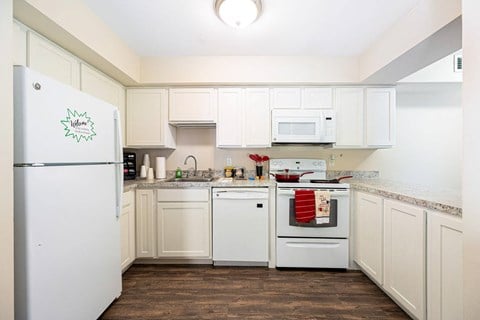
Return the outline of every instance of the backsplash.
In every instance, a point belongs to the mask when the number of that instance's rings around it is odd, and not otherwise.
[[[327,179],[332,179],[344,176],[353,176],[353,179],[373,179],[381,177],[379,171],[346,171],[330,170],[332,171],[327,171]]]
[[[332,179],[344,176],[352,175],[354,179],[375,179],[380,177],[379,171],[343,171],[333,170],[331,171],[327,171],[327,179]],[[224,170],[197,170],[197,176],[206,177],[224,177]],[[245,170],[245,178],[250,178],[255,177],[255,170]],[[166,170],[166,177],[167,179],[175,177],[176,170]],[[193,170],[183,170],[183,177],[193,176]],[[265,178],[267,175],[267,170],[264,173]]]

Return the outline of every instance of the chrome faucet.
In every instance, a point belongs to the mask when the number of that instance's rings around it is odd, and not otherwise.
[[[190,158],[192,158],[194,161],[194,176],[198,175],[197,174],[197,160],[193,155],[189,155],[185,158],[184,163],[185,166],[187,164],[187,160]]]

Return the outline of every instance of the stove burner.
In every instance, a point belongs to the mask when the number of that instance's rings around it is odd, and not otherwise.
[[[330,183],[337,184],[341,182],[335,179],[331,180],[328,180],[314,179],[309,181],[311,183]]]
[[[343,176],[333,179],[313,179],[309,181],[312,183],[331,183],[336,184],[340,183],[341,180],[349,178],[351,178],[354,176]]]

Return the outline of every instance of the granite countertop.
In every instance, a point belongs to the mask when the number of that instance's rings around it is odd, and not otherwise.
[[[352,189],[379,195],[379,196],[404,202],[414,205],[460,217],[462,216],[461,190],[450,189],[446,188],[436,188],[431,186],[417,185],[410,183],[403,183],[389,180],[379,179],[378,175],[368,176],[358,176],[354,179],[343,180],[345,183],[349,183]],[[276,187],[276,180],[234,180],[227,178],[218,178],[210,182],[169,182],[164,179],[150,181],[143,179],[130,180],[124,182],[124,192],[136,189],[184,188],[236,187]],[[351,172],[341,172],[342,174],[335,173],[336,176],[351,174]]]
[[[350,179],[344,181],[350,184],[353,190],[364,191],[370,193],[379,195],[383,197],[397,200],[430,209],[461,217],[462,215],[462,206],[461,190],[444,188],[437,188],[430,186],[410,184],[381,179]]]
[[[237,180],[225,178],[217,178],[210,182],[180,182],[166,181],[166,179],[147,180],[143,179],[129,180],[124,182],[124,192],[126,192],[135,189],[147,189],[170,188],[203,188],[218,187],[276,187],[276,181],[267,179],[263,180]]]

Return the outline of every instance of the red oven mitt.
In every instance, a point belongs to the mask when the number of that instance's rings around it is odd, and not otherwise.
[[[315,204],[315,194],[313,190],[295,190],[295,217],[297,222],[307,223],[314,219],[316,211]]]

